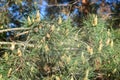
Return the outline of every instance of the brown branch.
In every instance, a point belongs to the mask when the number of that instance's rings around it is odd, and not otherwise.
[[[48,7],[52,7],[56,6],[60,7],[61,6],[71,6],[68,4],[53,4],[51,5],[47,5]]]
[[[49,4],[45,6],[51,7],[58,6],[59,7],[66,6],[70,6],[75,4],[81,1],[78,0],[74,2],[73,1],[68,3],[69,4],[53,4],[49,5]]]
[[[0,45],[8,45],[9,43],[9,45],[13,44],[18,45],[30,47],[34,47],[34,45],[33,44],[29,44],[25,42],[0,42]]]
[[[28,34],[30,31],[27,31],[20,33],[15,36],[16,37],[18,37],[22,35]]]
[[[0,30],[0,33],[11,31],[15,31],[24,30],[30,30],[30,28],[12,28],[10,29],[6,29]]]

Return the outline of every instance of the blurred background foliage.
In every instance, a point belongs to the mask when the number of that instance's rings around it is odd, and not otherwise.
[[[33,14],[38,10],[40,11],[41,18],[44,19],[53,19],[58,17],[59,15],[62,16],[63,19],[67,19],[69,16],[73,19],[74,25],[82,25],[81,23],[83,16],[87,15],[87,14],[91,13],[100,14],[98,15],[104,17],[102,18],[113,20],[109,23],[117,25],[116,27],[118,28],[119,26],[119,20],[120,6],[120,1],[118,0],[113,0],[115,1],[109,0],[18,0],[20,1],[14,0],[4,0],[0,2],[1,3],[0,6],[1,6],[0,10],[2,19],[1,24],[4,23],[6,23],[7,26],[12,27],[17,27],[21,26],[24,21],[24,20],[28,15]],[[111,23],[111,22],[115,22],[113,23]],[[6,16],[3,16],[4,15]],[[110,18],[111,17],[113,18]],[[4,18],[6,19],[3,19]]]
[[[83,23],[83,18],[87,16],[85,15],[92,14],[98,14],[98,17],[100,17],[107,21],[108,27],[108,28],[112,28],[115,29],[120,27],[120,18],[119,20],[120,14],[120,1],[118,0],[113,0],[115,1],[109,0],[18,0],[20,1],[14,0],[1,0],[0,5],[0,18],[1,22],[0,23],[1,29],[13,28],[20,27],[24,25],[25,28],[25,25],[23,24],[27,24],[25,22],[29,15],[31,19],[34,15],[35,15],[37,10],[39,10],[40,14],[42,20],[49,20],[58,19],[59,16],[61,16],[63,20],[65,20],[70,17],[72,20],[72,25],[75,26],[82,27]],[[0,36],[2,37],[1,39],[10,41],[11,37],[14,38],[15,32],[13,32],[9,31],[11,32],[2,33]]]

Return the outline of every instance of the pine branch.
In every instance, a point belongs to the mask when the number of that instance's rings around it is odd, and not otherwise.
[[[33,44],[29,44],[25,42],[0,42],[0,45],[11,45],[11,44],[24,46],[30,47],[34,47],[34,45]]]
[[[6,29],[0,30],[0,33],[6,32],[13,31],[26,30],[30,30],[30,28],[12,28],[10,29]]]
[[[30,31],[27,31],[20,33],[15,36],[16,37],[18,37],[22,35],[28,34]]]

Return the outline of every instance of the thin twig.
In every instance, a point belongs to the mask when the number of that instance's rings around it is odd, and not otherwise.
[[[35,46],[32,44],[28,44],[24,42],[0,42],[0,45],[9,45],[7,44],[11,45],[11,44],[24,46],[33,47]]]
[[[18,37],[22,35],[28,34],[30,31],[27,31],[20,33],[15,36],[16,37]]]
[[[73,1],[66,4],[53,4],[49,5],[49,4],[45,6],[52,7],[57,6],[57,7],[70,6],[75,4],[81,1],[78,1],[80,0],[73,2]],[[39,5],[40,5],[40,4],[39,3]]]
[[[0,30],[0,33],[11,31],[15,31],[24,30],[30,30],[30,28],[12,28],[10,29],[6,29]]]
[[[46,5],[49,7],[60,6],[71,6],[68,4],[54,4],[50,5]]]

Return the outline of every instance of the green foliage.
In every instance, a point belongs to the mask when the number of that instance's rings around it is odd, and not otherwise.
[[[90,23],[92,19],[91,18],[92,15],[90,15],[89,20],[87,20],[84,22],[87,27],[87,33],[88,31],[87,38],[87,39],[91,47],[92,47],[95,54],[93,54],[95,60],[95,57],[98,61],[96,62],[98,62],[98,66],[101,65],[100,69],[96,71],[99,71],[99,73],[103,73],[106,78],[113,79],[118,79],[120,78],[116,75],[120,75],[117,73],[119,73],[119,69],[118,65],[120,61],[119,60],[119,51],[118,53],[119,49],[119,43],[118,43],[114,40],[117,39],[117,34],[113,33],[115,32],[106,28],[107,24],[106,26],[107,22],[101,19],[98,19],[98,25],[97,23],[96,27],[94,27],[90,26]],[[116,58],[113,57],[118,57]]]
[[[84,18],[83,23],[83,27],[79,26],[82,28],[77,27],[73,27],[72,22],[74,22],[70,19],[68,19],[63,21],[60,16],[58,20],[54,20],[48,21],[40,20],[40,16],[38,12],[38,15],[36,10],[36,14],[32,13],[28,16],[26,16],[27,18],[22,22],[21,20],[21,23],[23,23],[22,28],[29,28],[29,30],[28,30],[15,31],[14,39],[9,42],[5,44],[1,43],[0,46],[0,80],[54,80],[103,80],[107,79],[114,80],[119,80],[120,71],[119,67],[120,61],[120,36],[119,29],[115,30],[112,30],[111,26],[114,24],[115,25],[119,25],[119,19],[112,20],[110,26],[111,29],[108,29],[107,21],[97,17],[97,15],[91,14]],[[8,29],[8,25],[12,20],[8,17],[8,13],[7,10],[1,13],[0,14],[0,30],[4,30]],[[6,4],[5,8],[9,7],[12,4],[16,4],[20,6],[20,11],[24,13],[24,8],[22,8],[21,1],[23,0],[7,0],[8,3]],[[1,32],[0,35],[0,41],[7,41],[6,34],[6,32]],[[29,11],[35,10],[30,7],[29,6]],[[32,0],[27,0],[31,5]],[[24,37],[21,37],[21,32]],[[116,22],[114,23],[114,21],[118,21]],[[23,32],[28,32],[26,33]],[[18,35],[17,37],[15,36]]]
[[[19,80],[17,79],[31,80],[35,79],[36,80],[54,80],[52,79],[59,80],[83,80],[104,79],[120,79],[119,76],[119,71],[120,57],[119,59],[120,53],[119,49],[120,47],[120,42],[117,36],[118,33],[111,30],[107,29],[106,25],[106,21],[103,20],[92,14],[83,20],[83,25],[85,25],[81,28],[75,27],[73,27],[71,23],[72,23],[71,19],[65,20],[63,21],[60,17],[60,20],[46,21],[41,21],[37,22],[35,17],[30,16],[30,19],[26,19],[26,23],[22,26],[29,27],[30,29],[29,33],[27,33],[24,45],[15,45],[13,43],[9,45],[5,46],[8,50],[10,46],[12,47],[14,46],[14,48],[10,48],[11,50],[11,54],[10,51],[5,51],[4,55],[0,58],[0,79],[7,80]],[[35,45],[31,47],[27,45],[30,44]],[[30,20],[33,21],[30,26]]]

